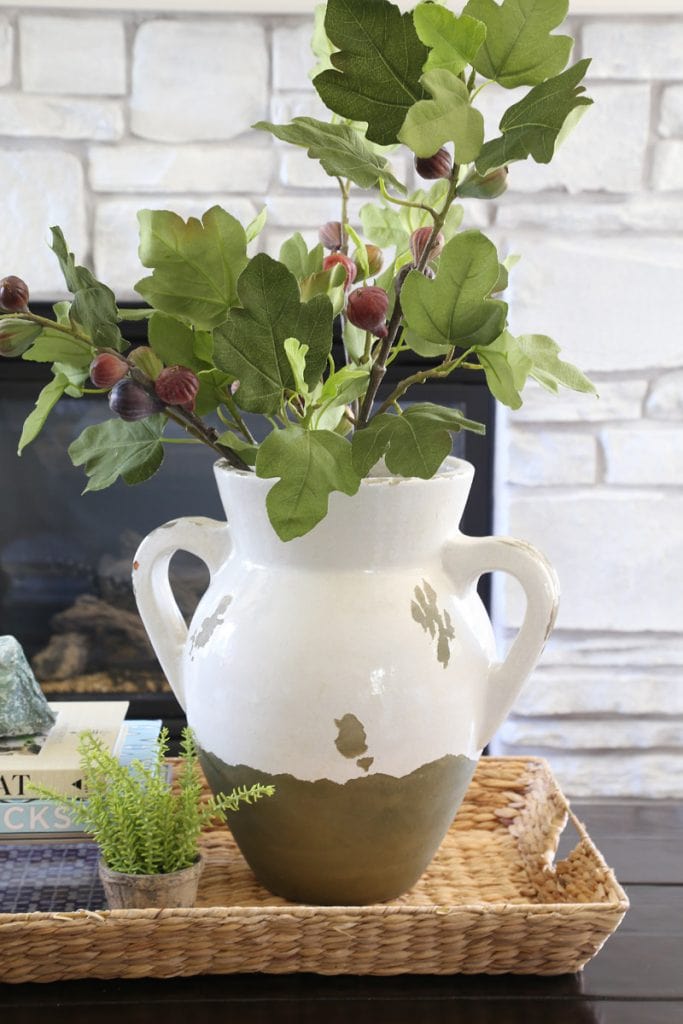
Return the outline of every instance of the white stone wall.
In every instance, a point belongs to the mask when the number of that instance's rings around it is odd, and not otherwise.
[[[510,174],[511,190],[498,204],[468,203],[467,223],[488,229],[505,249],[524,254],[514,274],[512,328],[548,332],[598,383],[600,400],[564,392],[558,399],[532,390],[523,409],[503,422],[499,434],[498,527],[540,545],[557,566],[565,592],[556,635],[497,741],[497,751],[547,753],[567,789],[578,795],[683,796],[683,488],[683,315],[679,289],[683,280],[683,16],[638,19],[597,16],[573,20],[578,55],[594,55],[590,86],[596,102],[552,166],[518,165]],[[35,298],[62,296],[63,284],[47,244],[49,224],[62,224],[71,247],[125,298],[142,273],[136,259],[136,209],[169,206],[187,217],[219,202],[246,221],[267,202],[270,223],[261,243],[275,253],[284,236],[300,226],[311,240],[321,222],[337,215],[338,201],[325,176],[300,152],[288,150],[247,129],[259,117],[281,120],[321,110],[307,78],[310,23],[306,18],[69,13],[45,14],[25,4],[0,14],[0,271],[25,277]],[[518,592],[509,587],[497,618],[512,633],[523,612]],[[501,106],[493,90],[482,93],[493,119]],[[399,171],[413,174],[399,154]]]

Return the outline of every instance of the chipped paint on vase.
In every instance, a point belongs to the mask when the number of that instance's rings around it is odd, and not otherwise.
[[[289,799],[293,832],[300,817],[295,794],[312,793],[301,785],[319,785],[325,799],[345,801],[345,787],[350,784],[365,815],[381,815],[381,792],[402,793],[401,780],[414,796],[414,779],[437,777],[429,766],[450,766],[439,772],[458,800],[435,801],[433,817],[441,842],[472,773],[459,767],[456,784],[451,764],[474,766],[482,748],[503,721],[541,651],[557,612],[557,582],[548,562],[529,545],[507,538],[468,538],[458,531],[473,476],[473,466],[453,457],[430,481],[377,474],[363,481],[357,495],[331,494],[328,517],[305,537],[283,544],[267,520],[265,497],[273,482],[217,464],[215,473],[229,525],[205,519],[182,519],[153,532],[139,547],[133,577],[140,612],[162,666],[187,715],[217,787],[226,786],[237,770],[294,781],[272,799],[281,830]],[[491,623],[475,589],[480,574],[496,569],[507,571],[518,577],[529,598],[525,621],[505,661],[498,661]],[[212,579],[187,629],[168,582],[168,563],[177,549],[188,550],[207,562]],[[268,843],[260,812],[247,816],[257,836],[236,835],[244,853],[263,879],[272,877],[262,862]],[[423,828],[425,836],[419,851],[411,834],[412,867],[401,871],[401,885],[412,884],[435,850],[434,828]],[[326,892],[333,902],[354,902],[353,894],[367,890],[340,876]],[[305,879],[278,881],[281,893],[307,900]],[[396,894],[397,875],[385,888],[375,886],[370,899],[385,899]],[[357,860],[387,856],[385,835],[373,853],[366,845]],[[312,874],[311,862],[303,860],[300,872]],[[397,854],[402,840],[398,834],[392,838]]]

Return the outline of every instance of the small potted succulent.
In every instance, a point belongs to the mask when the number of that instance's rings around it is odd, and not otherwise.
[[[242,803],[250,804],[274,792],[273,788],[258,783],[207,799],[203,799],[196,747],[190,729],[183,730],[180,761],[175,774],[175,784],[171,785],[167,776],[168,731],[163,728],[157,741],[153,760],[147,765],[136,759],[128,766],[122,765],[91,732],[83,732],[78,743],[86,788],[86,798],[66,796],[44,786],[31,786],[36,794],[59,802],[93,837],[100,849],[99,873],[110,909],[190,907],[194,905],[203,864],[198,843],[202,830],[213,821],[225,821],[227,813],[237,811]]]
[[[245,227],[218,206],[186,222],[171,211],[140,211],[140,263],[151,272],[134,286],[147,306],[123,312],[109,288],[76,262],[58,227],[51,242],[72,295],[47,321],[30,312],[25,283],[10,277],[0,284],[0,353],[51,363],[54,375],[23,427],[20,450],[36,438],[60,398],[101,391],[111,415],[73,440],[68,453],[88,477],[88,491],[149,480],[162,464],[168,442],[207,445],[217,454],[215,473],[229,525],[192,517],[168,524],[145,540],[133,563],[138,606],[160,660],[193,728],[208,777],[217,793],[267,777],[284,797],[235,819],[235,836],[260,879],[278,893],[315,902],[365,902],[405,892],[428,862],[455,813],[481,749],[503,721],[552,628],[558,599],[555,575],[539,553],[509,538],[465,538],[457,531],[474,469],[451,455],[454,433],[485,430],[454,407],[418,400],[421,383],[446,380],[456,371],[481,377],[498,400],[516,410],[530,378],[555,394],[561,386],[589,393],[595,388],[545,334],[513,335],[504,298],[514,257],[502,258],[484,232],[462,226],[461,198],[485,202],[502,194],[520,161],[547,162],[591,101],[584,95],[585,58],[567,68],[573,40],[555,31],[567,13],[567,0],[470,0],[458,16],[441,3],[422,2],[406,13],[387,0],[330,0],[317,11],[313,84],[332,115],[329,121],[300,116],[284,126],[260,121],[255,127],[306,151],[339,186],[339,218],[321,226],[319,244],[309,247],[299,232],[283,243],[278,258],[254,251],[268,211]],[[499,662],[489,621],[475,593],[477,576],[498,568],[518,576],[529,598],[527,617],[506,661]],[[168,584],[167,564],[179,547],[194,552],[208,564],[212,579],[188,630]],[[525,87],[487,141],[478,99],[483,89],[509,90]],[[426,186],[410,192],[391,168],[392,153],[407,146]],[[119,324],[132,318],[148,320],[148,345],[130,351]],[[387,368],[408,351],[425,361],[387,388]],[[349,198],[360,189],[371,194],[355,227],[348,218]]]

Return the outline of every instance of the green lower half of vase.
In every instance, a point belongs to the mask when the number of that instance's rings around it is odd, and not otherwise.
[[[239,812],[230,815],[229,826],[243,854],[259,881],[271,892],[297,902],[327,905],[361,905],[396,898],[414,885],[431,860],[456,814],[477,763],[467,757],[448,755],[424,765],[402,778],[374,773],[340,784],[324,779],[306,782],[288,774],[270,774],[242,765],[227,765],[213,753],[201,752],[201,763],[213,792],[230,792],[234,788],[260,782],[276,786],[275,796],[251,805],[242,805]]]

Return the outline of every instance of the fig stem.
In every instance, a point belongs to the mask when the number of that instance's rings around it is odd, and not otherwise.
[[[337,179],[341,194],[341,220],[340,239],[341,243],[340,250],[343,254],[348,255],[348,235],[346,229],[346,225],[348,221],[348,203],[350,192],[350,180],[343,181],[341,177],[337,176]]]
[[[77,331],[48,318],[42,317],[29,311],[24,311],[17,313],[2,313],[2,318],[5,319],[11,318],[30,321],[68,335],[75,340],[86,345],[91,353],[96,348],[91,339]]]
[[[387,360],[393,346],[399,338],[402,326],[401,292],[405,277],[401,281],[391,319],[389,323],[386,337],[382,342],[379,352],[371,370],[369,386],[364,398],[357,424],[357,429],[362,429],[367,426],[372,414],[372,408],[382,381],[385,375]],[[416,269],[418,273],[423,273],[433,246],[444,223],[449,210],[457,194],[457,184],[459,169],[457,164],[453,166],[451,181],[443,207],[436,215],[430,238],[425,246]],[[380,408],[379,412],[385,411],[386,401]],[[400,383],[395,391],[401,387]]]
[[[471,347],[459,357],[422,371],[416,373],[401,381],[378,409],[377,416],[387,411],[414,384],[423,383],[428,379],[446,376],[459,367],[484,369],[477,364],[469,364],[464,361],[472,351]]]
[[[432,207],[426,204],[400,199],[389,194],[382,178],[379,181],[380,191],[384,198],[391,203],[400,206],[424,210],[430,214],[434,220],[438,219],[439,213]]]
[[[255,438],[240,413],[236,403],[231,393],[226,390],[223,402],[229,411],[242,434],[249,443],[256,444]]]

